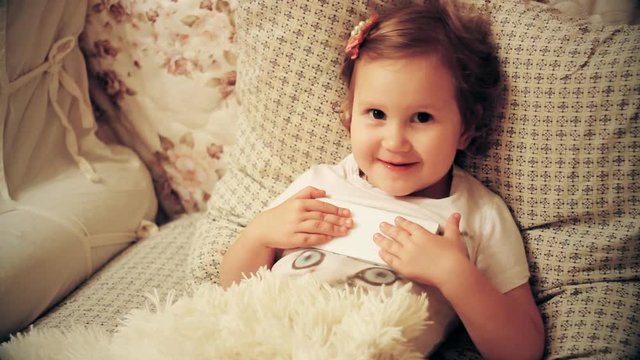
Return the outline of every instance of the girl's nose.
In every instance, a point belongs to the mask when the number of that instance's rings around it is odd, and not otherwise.
[[[390,125],[385,127],[382,142],[382,146],[387,150],[391,152],[405,152],[410,150],[411,146],[410,142],[407,136],[406,128],[400,124],[393,124],[393,122],[388,122]]]

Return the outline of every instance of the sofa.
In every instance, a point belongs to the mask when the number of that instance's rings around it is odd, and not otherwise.
[[[181,1],[126,1],[92,0],[88,2],[0,2],[2,42],[2,212],[0,216],[0,336],[27,329],[63,329],[86,324],[115,333],[128,312],[145,306],[148,294],[178,294],[202,283],[217,283],[222,256],[239,231],[299,174],[313,164],[337,162],[349,152],[347,136],[335,113],[345,89],[339,81],[340,48],[349,30],[371,11],[399,1]],[[466,157],[463,166],[506,201],[522,232],[532,275],[531,285],[546,328],[545,358],[634,359],[640,355],[640,187],[640,32],[637,3],[620,1],[470,1],[490,18],[503,70],[503,103],[490,132],[492,147],[486,157]],[[432,357],[438,359],[472,359],[481,358],[460,326]],[[43,32],[31,26],[34,22],[49,29]]]

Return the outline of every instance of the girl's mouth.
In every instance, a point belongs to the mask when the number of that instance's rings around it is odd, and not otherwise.
[[[412,167],[417,164],[416,162],[404,163],[389,162],[384,160],[379,160],[383,165],[386,168],[393,171],[402,171],[410,169]]]

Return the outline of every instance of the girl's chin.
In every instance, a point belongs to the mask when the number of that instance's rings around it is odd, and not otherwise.
[[[410,195],[418,191],[420,191],[420,189],[414,189],[400,188],[396,186],[379,186],[381,187],[377,187],[390,196],[401,197]]]
[[[396,186],[393,183],[379,186],[374,185],[388,195],[396,197],[403,197],[407,196],[422,197],[436,199],[444,198],[449,196],[448,191],[443,191],[437,187],[417,188],[409,186],[402,187]]]

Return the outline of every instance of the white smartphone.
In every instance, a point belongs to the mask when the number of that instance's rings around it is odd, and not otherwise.
[[[332,204],[336,206],[349,209],[351,212],[354,225],[347,235],[341,237],[337,237],[328,242],[314,247],[324,250],[356,258],[379,265],[388,266],[379,256],[379,248],[373,241],[373,237],[375,233],[379,232],[379,226],[383,221],[394,225],[394,220],[399,214],[394,213],[376,208],[360,205],[343,200],[328,198],[320,198],[319,200]],[[401,216],[424,227],[427,230],[433,233],[438,233],[439,224],[433,220],[408,216],[401,213]]]

